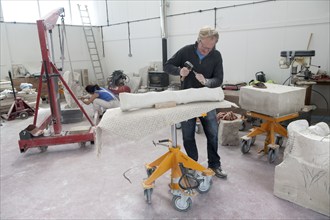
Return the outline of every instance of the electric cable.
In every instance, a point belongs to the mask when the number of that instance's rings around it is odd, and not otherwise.
[[[61,28],[60,24],[58,24],[58,28],[59,42],[61,54],[60,60],[61,58],[61,64],[62,72],[64,68],[63,69],[64,65],[64,41],[63,36],[64,38],[63,31]]]
[[[136,166],[132,167],[128,169],[123,173],[123,177],[127,180],[132,184],[131,180],[126,176],[126,172],[127,173],[133,169],[137,168],[140,166]]]
[[[290,75],[283,83],[282,85],[286,85],[285,84],[290,78],[292,78],[292,75]]]
[[[126,173],[130,171],[130,170],[134,168],[130,168],[124,172],[123,175],[125,179],[127,179],[132,185],[132,183],[128,177],[127,178]]]
[[[66,45],[67,49],[68,56],[70,67],[72,78],[73,76],[73,72],[74,72],[73,70],[71,58],[68,46],[68,43]],[[62,27],[66,43],[67,42],[68,42],[67,38],[66,30],[64,22],[64,19],[63,21],[63,27]]]

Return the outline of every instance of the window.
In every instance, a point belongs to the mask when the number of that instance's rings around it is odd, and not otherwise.
[[[4,21],[7,22],[20,22],[35,23],[39,18],[40,17],[39,12],[38,2],[36,1],[18,1],[2,0],[1,3]]]
[[[74,0],[37,0],[1,0],[1,4],[0,6],[2,11],[3,21],[6,22],[36,23],[36,21],[45,16],[50,12],[58,8],[63,7],[65,12],[65,24],[81,25],[81,21],[78,6],[79,3],[82,7],[83,6],[87,5],[91,18],[98,15],[99,12],[95,13],[96,4],[101,4],[96,1],[88,1],[84,0],[80,1]],[[96,23],[97,18],[92,19],[92,23]],[[60,23],[60,19],[56,22]]]

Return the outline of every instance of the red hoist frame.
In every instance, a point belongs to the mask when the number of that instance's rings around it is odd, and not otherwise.
[[[39,79],[38,91],[33,125],[36,126],[41,93],[43,75],[46,78],[48,87],[48,98],[50,106],[51,114],[42,122],[40,126],[37,126],[41,131],[52,126],[53,133],[49,136],[34,137],[26,135],[29,132],[25,130],[21,131],[20,135],[19,146],[21,153],[25,152],[28,148],[39,147],[40,149],[44,149],[51,145],[57,145],[75,143],[83,144],[89,141],[92,143],[94,142],[94,134],[92,128],[94,124],[69,87],[62,77],[54,64],[50,60],[50,55],[47,42],[47,31],[51,31],[55,27],[58,17],[65,12],[63,7],[50,12],[44,19],[37,20],[37,25],[40,44],[42,59],[41,73]],[[70,132],[62,132],[61,115],[60,107],[58,99],[58,91],[56,83],[58,82],[58,78],[60,79],[63,85],[68,91],[83,113],[90,123],[91,127],[87,132],[70,134]]]

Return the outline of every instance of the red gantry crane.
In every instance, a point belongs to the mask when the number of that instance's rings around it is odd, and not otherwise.
[[[78,143],[83,146],[87,142],[94,143],[94,135],[93,128],[94,124],[69,87],[62,77],[55,65],[51,62],[50,55],[48,37],[48,31],[50,34],[53,28],[54,28],[59,17],[64,17],[64,8],[59,8],[54,10],[42,19],[37,21],[37,25],[41,51],[42,61],[41,73],[39,79],[38,91],[33,124],[20,132],[19,148],[22,154],[24,152],[29,148],[38,147],[42,151],[46,150],[51,145],[57,145],[73,143]],[[66,88],[83,113],[90,123],[91,125],[89,129],[82,131],[76,131],[72,132],[68,131],[62,131],[60,104],[58,98],[58,80],[60,80],[65,88]],[[38,117],[38,113],[43,79],[46,79],[48,88],[48,98],[50,106],[51,114],[41,122],[40,126],[36,126]],[[30,129],[37,129],[40,131],[51,128],[52,133],[48,136],[42,135],[34,136]]]

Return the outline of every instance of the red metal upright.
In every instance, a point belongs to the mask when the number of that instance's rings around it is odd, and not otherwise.
[[[83,143],[89,141],[94,142],[94,134],[91,126],[88,132],[70,134],[70,132],[62,132],[61,115],[61,111],[58,98],[57,83],[56,79],[60,79],[65,88],[66,88],[92,126],[95,126],[79,102],[70,88],[64,80],[54,64],[51,62],[50,55],[48,37],[47,31],[49,31],[55,27],[58,18],[64,12],[64,8],[58,8],[49,13],[45,18],[37,21],[37,25],[40,44],[42,59],[41,73],[39,79],[38,92],[33,125],[36,126],[38,117],[38,111],[40,102],[43,77],[47,80],[48,94],[48,100],[50,105],[51,115],[42,121],[40,126],[37,127],[42,130],[50,126],[54,127],[52,136],[42,137],[33,137],[25,134],[28,132],[24,130],[20,133],[21,140],[19,140],[19,145],[21,152],[25,152],[28,148],[35,147],[47,147],[50,145],[55,145],[71,143]]]

